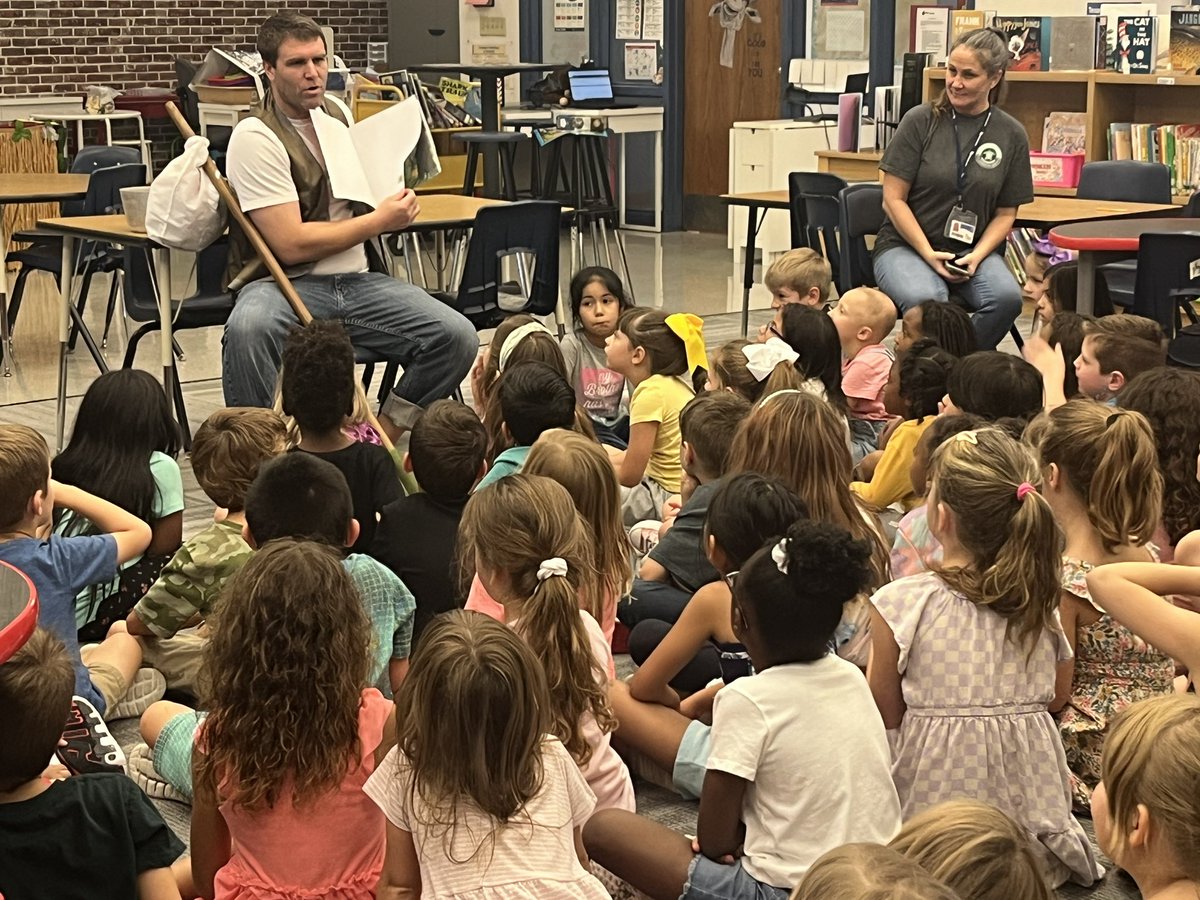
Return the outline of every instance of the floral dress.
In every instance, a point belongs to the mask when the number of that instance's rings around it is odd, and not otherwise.
[[[1174,664],[1171,658],[1152,647],[1100,609],[1090,597],[1085,578],[1093,565],[1064,556],[1061,583],[1064,591],[1084,601],[1101,613],[1101,618],[1092,625],[1079,624],[1077,631],[1074,672],[1070,700],[1056,716],[1069,768],[1073,801],[1076,809],[1089,811],[1091,794],[1101,778],[1101,762],[1105,733],[1113,717],[1127,706],[1142,699],[1171,693],[1173,689]],[[1151,556],[1157,561],[1157,553],[1151,548]]]

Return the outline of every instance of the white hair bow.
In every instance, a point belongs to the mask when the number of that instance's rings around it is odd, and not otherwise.
[[[791,346],[778,337],[772,337],[764,343],[758,344],[750,344],[743,348],[743,353],[747,360],[747,370],[760,382],[766,379],[779,363],[785,362],[792,366],[800,356]]]
[[[509,335],[500,349],[497,364],[498,371],[503,372],[513,352],[521,341],[531,334],[538,333],[553,334],[542,323],[534,321],[518,327]]]
[[[786,575],[788,574],[788,538],[782,538],[771,551],[771,557],[780,573]]]
[[[568,564],[563,558],[557,557],[552,557],[541,562],[537,571],[537,578],[538,582],[542,582],[552,577],[566,577],[568,572]]]

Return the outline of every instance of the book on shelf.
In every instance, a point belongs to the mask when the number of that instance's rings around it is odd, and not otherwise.
[[[1157,26],[1156,16],[1118,16],[1116,52],[1114,60],[1114,69],[1125,74],[1150,74],[1155,71],[1157,52],[1156,30]]]
[[[1008,71],[1046,71],[1049,61],[1051,22],[1050,17],[1023,16],[995,16],[992,27],[1004,34],[1010,56]]]
[[[1167,165],[1171,170],[1173,194],[1189,194],[1200,188],[1200,123],[1157,124],[1153,123],[1114,123],[1109,126],[1109,158],[1156,162]]]
[[[1087,112],[1068,112],[1052,111],[1045,117],[1042,140],[1042,152],[1068,154],[1085,153],[1086,142]]]
[[[952,46],[957,38],[971,31],[986,27],[987,16],[984,10],[950,10],[950,42]]]
[[[1106,52],[1106,68],[1119,69],[1117,53],[1117,19],[1122,16],[1154,16],[1157,12],[1157,5],[1153,3],[1135,2],[1101,2],[1088,4],[1087,13],[1105,16],[1106,20],[1105,40]]]
[[[1050,38],[1049,71],[1059,71],[1105,69],[1106,45],[1106,17],[1098,15],[1054,17]]]
[[[1200,67],[1200,8],[1174,8],[1170,13],[1169,39],[1168,52],[1171,69],[1195,75]]]

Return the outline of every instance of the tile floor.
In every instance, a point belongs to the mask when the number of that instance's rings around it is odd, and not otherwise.
[[[631,233],[625,236],[633,294],[640,304],[699,314],[706,319],[706,337],[711,348],[737,336],[740,330],[741,271],[721,234],[676,233],[658,236]],[[57,373],[57,344],[54,338],[57,292],[48,276],[32,276],[15,331],[12,377],[0,379],[0,421],[28,423],[53,440]],[[181,333],[178,339],[186,357],[178,367],[193,428],[222,403],[220,379],[220,330],[215,328]],[[638,797],[643,813],[685,831],[694,831],[695,807],[648,783],[638,783]],[[197,486],[188,461],[182,458],[186,502],[185,537],[200,529],[209,519],[211,504]],[[68,429],[81,395],[98,370],[83,346],[69,358]],[[1111,871],[1102,883],[1093,889],[1065,888],[1061,897],[1113,900],[1138,896],[1130,880]],[[86,318],[97,339],[102,332],[107,281],[99,278],[91,293]],[[121,322],[114,322],[105,356],[110,366],[120,366],[123,360],[126,338]],[[139,350],[137,366],[158,375],[158,335],[149,335]],[[188,807],[167,801],[158,801],[171,825],[187,840]],[[768,319],[769,296],[759,285],[752,298],[751,331]],[[114,730],[127,748],[137,739],[135,722],[118,723]],[[1019,325],[1024,334],[1030,329],[1030,313],[1027,309]],[[187,265],[174,267],[185,282]],[[1001,348],[1014,351],[1010,337]],[[570,273],[563,272],[564,288]]]

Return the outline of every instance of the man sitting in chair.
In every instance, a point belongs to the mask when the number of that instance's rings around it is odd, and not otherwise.
[[[332,197],[325,164],[309,111],[319,108],[348,125],[351,117],[344,104],[325,96],[327,53],[323,32],[312,18],[286,11],[272,16],[262,24],[256,39],[268,82],[264,98],[234,130],[227,150],[227,173],[241,205],[287,273],[314,318],[341,320],[354,346],[402,364],[404,374],[380,410],[380,422],[393,438],[410,427],[423,406],[454,391],[470,369],[479,345],[476,331],[466,318],[419,288],[386,275],[379,236],[405,229],[418,216],[417,195],[406,189],[372,209]],[[228,406],[268,406],[272,405],[284,339],[297,319],[283,294],[255,254],[244,233],[231,220],[230,285],[241,288],[223,337],[223,382],[225,401]]]

